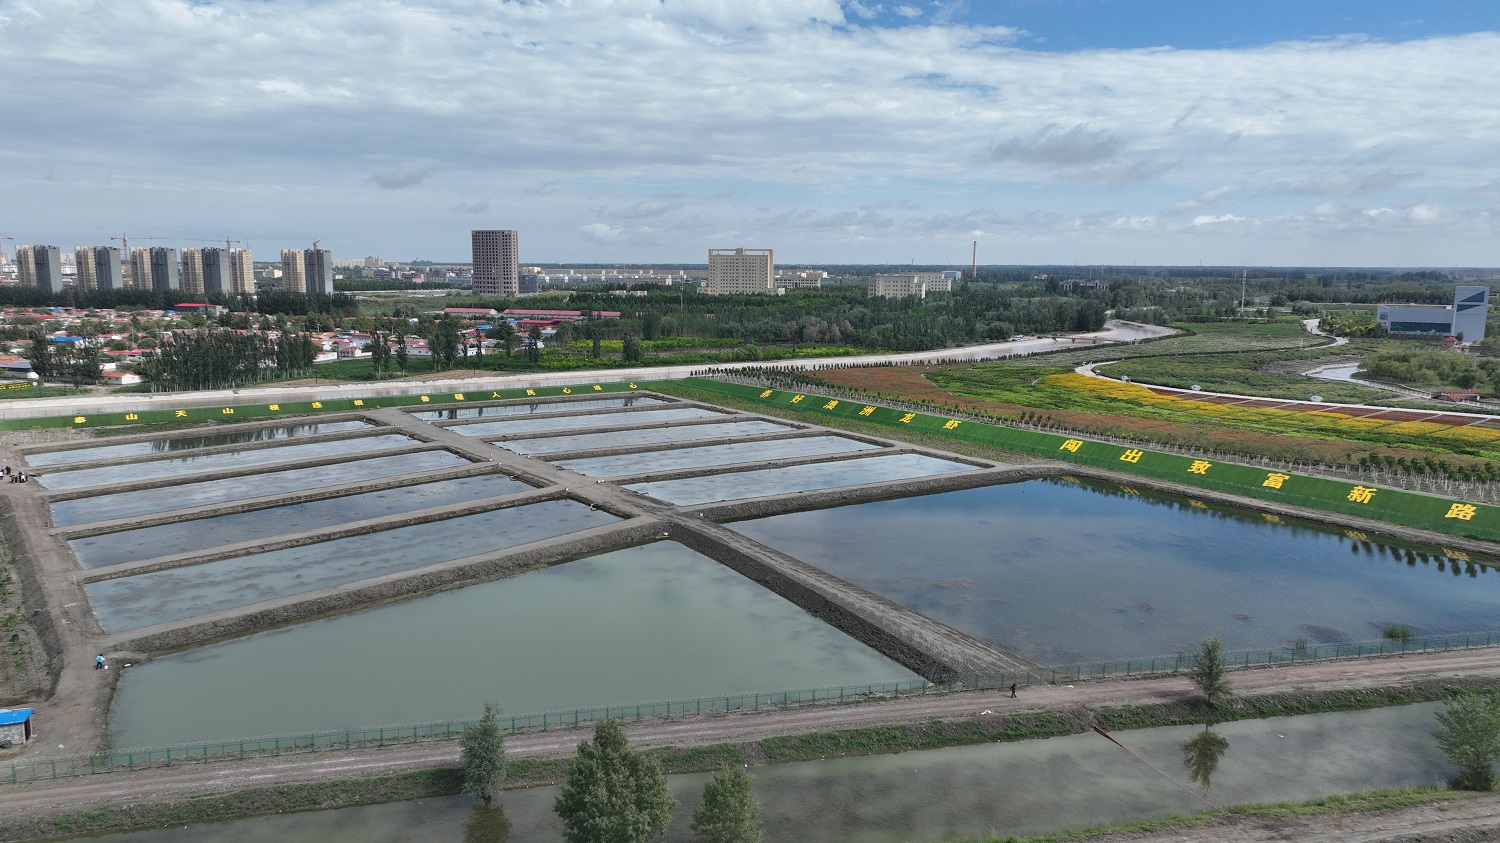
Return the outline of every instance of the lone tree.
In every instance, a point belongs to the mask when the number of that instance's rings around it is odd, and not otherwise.
[[[1438,727],[1434,731],[1434,737],[1451,762],[1458,765],[1460,773],[1449,781],[1454,788],[1467,790],[1488,791],[1493,789],[1495,782],[1493,764],[1500,756],[1500,697],[1476,692],[1463,692],[1448,701],[1445,710],[1437,712]]]
[[[1228,680],[1223,654],[1223,645],[1221,640],[1216,637],[1203,641],[1194,655],[1193,666],[1189,672],[1190,679],[1204,695],[1209,706],[1214,708],[1219,701],[1232,695],[1232,689]]]
[[[480,721],[465,724],[461,737],[463,779],[462,792],[481,799],[487,807],[504,779],[506,765],[503,736],[498,725],[499,705],[486,701]]]
[[[753,778],[743,769],[724,769],[705,784],[703,801],[693,814],[690,828],[706,843],[761,843],[763,832],[758,816],[759,806],[753,792]]]
[[[564,826],[564,839],[570,843],[643,843],[664,833],[675,801],[669,794],[665,777],[656,759],[629,750],[623,729],[615,719],[606,719],[597,725],[593,742],[582,742],[554,807]]]

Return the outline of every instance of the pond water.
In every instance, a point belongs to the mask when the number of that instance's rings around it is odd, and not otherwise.
[[[674,450],[556,461],[554,465],[589,476],[611,476],[672,470],[676,469],[717,466],[819,455],[838,454],[879,448],[873,444],[838,436],[818,436],[785,440],[733,443]]]
[[[1042,480],[791,514],[734,524],[733,529],[931,617],[1045,665],[1156,656],[1191,648],[1206,637],[1220,636],[1228,649],[1288,647],[1299,638],[1314,644],[1379,639],[1388,624],[1407,625],[1419,636],[1494,629],[1500,613],[1500,572],[1449,558],[1439,549],[1377,538],[1378,543],[1307,523],[1275,523],[1259,513],[1192,504],[1185,499],[1124,493],[1117,488]]]
[[[330,527],[360,520],[403,513],[523,491],[533,487],[501,475],[479,475],[233,514],[212,518],[178,522],[72,540],[69,544],[83,568],[93,568],[247,541]]]
[[[606,398],[564,402],[542,402],[484,407],[462,407],[438,410],[417,411],[410,414],[415,418],[431,421],[485,417],[523,415],[616,407],[649,406],[670,403],[662,399],[646,396]]]
[[[340,422],[325,422],[239,430],[235,431],[119,444],[104,444],[87,448],[29,454],[25,459],[27,463],[37,467],[62,465],[88,461],[143,456],[211,447],[261,442],[371,428],[368,422],[352,420]]]
[[[1057,738],[751,768],[767,841],[816,840],[844,843],[898,843],[993,835],[1035,835],[1208,811],[1208,807],[1101,737],[1091,733]],[[1116,738],[1143,758],[1219,806],[1310,799],[1326,795],[1438,782],[1453,774],[1431,737],[1436,703],[1396,708],[1215,724],[1211,732],[1228,742],[1205,788],[1185,763],[1184,744],[1204,733],[1202,725],[1114,732]],[[207,843],[462,843],[476,803],[465,796],[110,835],[124,843],[192,841]],[[509,843],[550,843],[561,838],[561,825],[552,811],[558,787],[505,791],[494,799],[510,823]],[[669,776],[669,787],[678,801],[666,838],[671,843],[694,840],[688,825],[708,774]]]
[[[616,517],[571,500],[558,500],[502,509],[289,548],[86,584],[85,592],[103,628],[112,632],[152,625],[371,578],[557,536],[614,521]]]
[[[525,455],[549,454],[635,445],[667,444],[700,440],[739,437],[785,432],[794,429],[790,426],[759,420],[750,420],[674,427],[610,432],[506,441],[497,443],[500,447]]]
[[[450,429],[463,435],[481,437],[511,436],[516,434],[617,426],[656,425],[679,421],[707,418],[724,417],[725,413],[694,407],[676,407],[667,409],[575,416],[554,416],[459,425]]]
[[[738,472],[699,477],[629,484],[625,487],[681,506],[898,480],[976,470],[975,466],[918,454],[895,454],[827,463]]]
[[[61,527],[249,499],[279,493],[291,493],[361,481],[418,473],[469,464],[468,460],[448,451],[432,450],[325,465],[314,470],[296,468],[238,477],[175,485],[166,493],[162,490],[129,492],[73,499],[50,504],[54,526]]]
[[[155,479],[230,470],[238,470],[277,463],[309,460],[343,455],[356,454],[414,444],[416,440],[401,434],[381,434],[349,439],[164,459],[122,465],[51,472],[36,477],[47,489],[68,490],[111,484],[138,482]]]
[[[472,718],[488,699],[513,714],[761,690],[853,684],[914,677],[909,671],[744,577],[678,544],[662,542],[582,559],[501,580],[279,630],[155,659],[124,671],[110,719],[114,747],[134,747],[373,725]]]

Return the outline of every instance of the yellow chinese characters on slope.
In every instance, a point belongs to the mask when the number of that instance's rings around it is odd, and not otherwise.
[[[906,413],[899,419],[899,423],[908,424],[915,418],[916,413]]]
[[[1193,473],[1205,476],[1212,464],[1211,462],[1203,460],[1194,460],[1188,469],[1188,473]]]
[[[766,389],[760,393],[759,398],[764,399],[768,398],[775,392],[771,389]]]
[[[1143,450],[1137,449],[1127,449],[1119,458],[1119,460],[1131,463],[1138,463],[1144,454]]]
[[[799,404],[805,399],[805,395],[801,394],[797,394],[791,399],[791,403],[795,404]]]
[[[1263,487],[1277,489],[1281,489],[1283,485],[1291,476],[1287,474],[1273,472],[1268,474],[1267,479],[1262,483]]]
[[[959,420],[950,420],[945,423],[944,428],[948,430],[952,430],[957,428],[961,423]]]
[[[1356,486],[1347,495],[1348,501],[1364,504],[1370,503],[1378,489],[1370,487]]]
[[[876,408],[874,406],[866,405],[859,411],[859,415],[868,417],[872,415]]]
[[[1477,506],[1470,504],[1456,502],[1452,504],[1445,517],[1467,521],[1471,520],[1477,513]]]
[[[832,410],[836,408],[840,402],[837,400],[830,400],[822,406],[822,410]]]
[[[1079,449],[1083,443],[1081,440],[1073,439],[1068,439],[1061,444],[1059,450],[1065,450],[1074,453],[1078,452]]]

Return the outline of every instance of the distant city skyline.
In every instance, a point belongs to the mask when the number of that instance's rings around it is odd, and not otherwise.
[[[841,0],[539,0],[532,2],[301,0],[156,0],[130,5],[82,0],[0,0],[0,104],[19,119],[0,124],[0,233],[16,245],[105,246],[125,230],[144,245],[200,246],[227,233],[267,255],[319,241],[339,259],[374,254],[459,262],[470,253],[470,230],[525,229],[520,262],[701,264],[706,249],[739,243],[772,246],[781,263],[966,265],[975,240],[981,265],[1493,266],[1500,263],[1500,178],[1491,153],[1500,122],[1488,81],[1500,75],[1500,4],[1481,1],[1266,0],[1254,6],[1178,0]]]

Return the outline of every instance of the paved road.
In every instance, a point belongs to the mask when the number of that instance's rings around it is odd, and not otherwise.
[[[1186,678],[1159,678],[1026,687],[1015,700],[1003,692],[979,692],[908,698],[890,702],[812,707],[769,713],[718,714],[626,724],[631,743],[636,748],[668,746],[687,747],[850,728],[1041,711],[1060,711],[1183,701],[1195,694]],[[107,803],[167,799],[281,783],[320,780],[457,765],[458,749],[454,742],[288,756],[250,761],[198,764],[49,781],[14,786],[0,785],[0,816],[16,819]],[[1458,681],[1500,683],[1500,647],[1435,654],[1362,659],[1233,672],[1230,680],[1240,696],[1292,695],[1320,691],[1410,686],[1417,683]],[[589,732],[568,729],[511,737],[506,750],[512,757],[554,757],[570,755]]]
[[[702,365],[556,372],[520,375],[397,381],[381,383],[341,383],[312,386],[291,386],[160,394],[93,395],[0,401],[0,419],[139,411],[185,407],[245,404],[251,402],[293,402],[384,395],[410,395],[436,391],[464,391],[483,383],[488,389],[517,389],[569,385],[582,382],[615,383],[642,380],[670,380],[688,377],[706,367]],[[1175,333],[1174,329],[1111,320],[1104,330],[1084,334],[920,352],[774,361],[774,366],[808,369],[831,365],[856,365],[870,363],[917,363],[944,360],[973,360],[1032,354],[1080,346],[1128,342]],[[764,366],[764,362],[715,364],[718,369]]]

